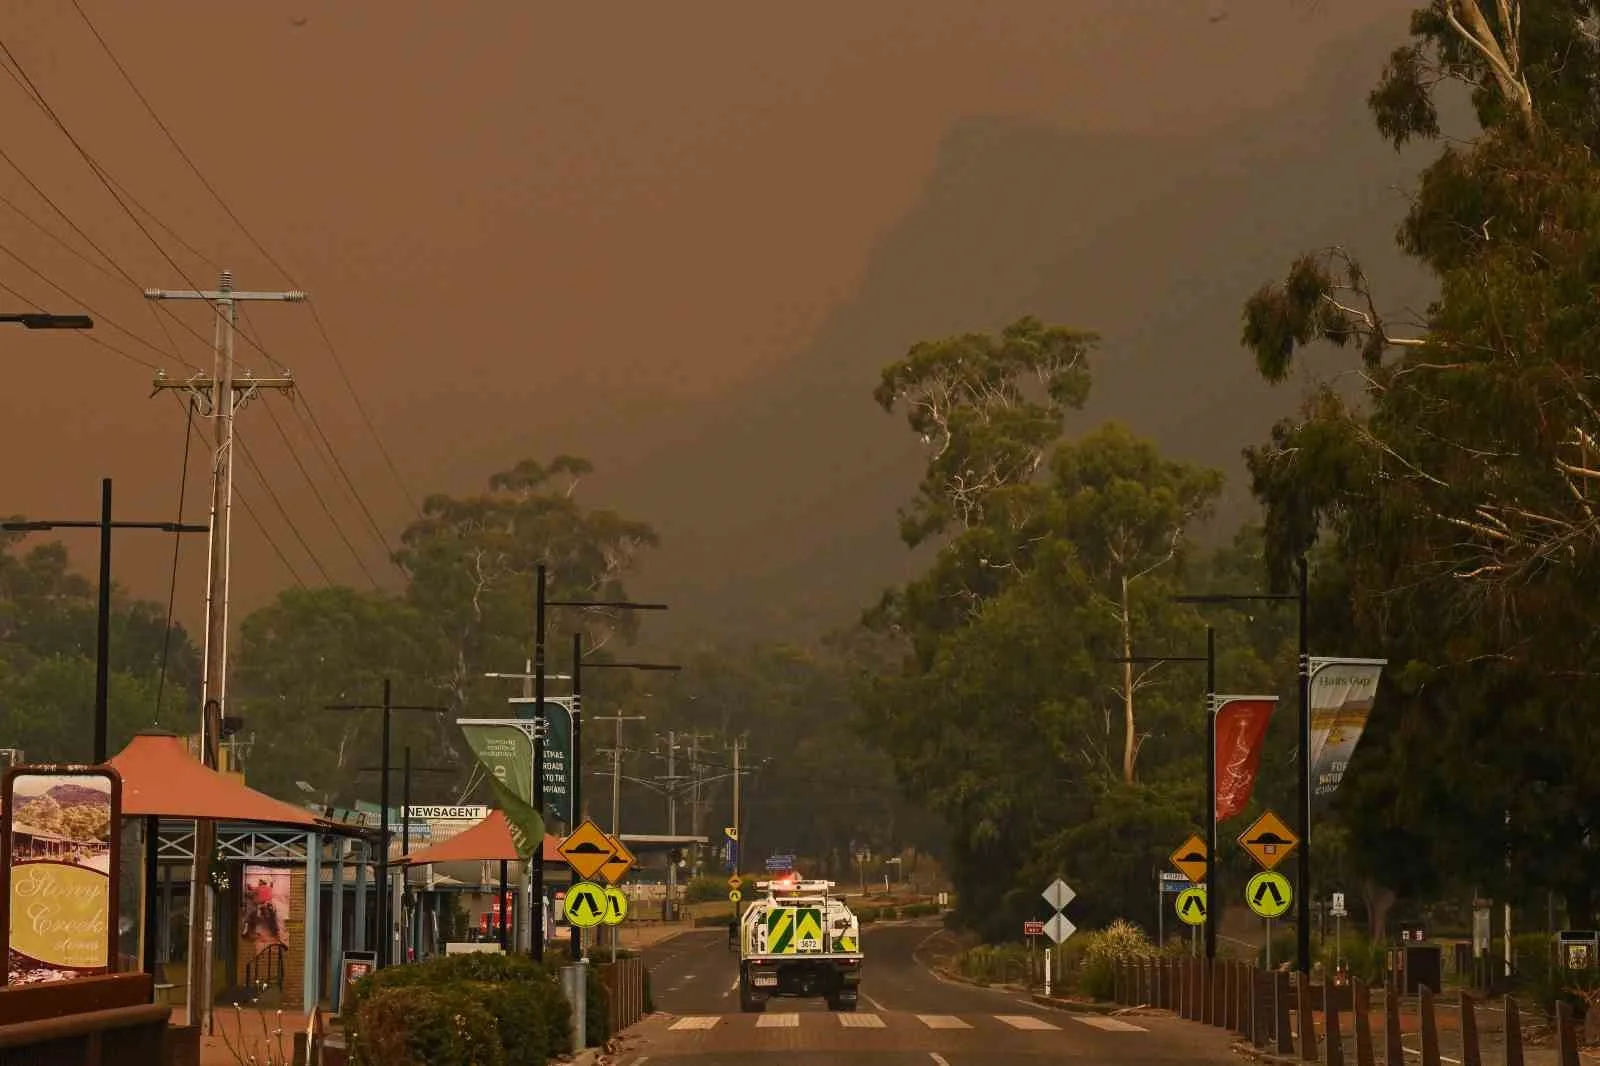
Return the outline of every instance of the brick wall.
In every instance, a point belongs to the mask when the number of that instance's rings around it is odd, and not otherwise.
[[[290,918],[285,924],[287,947],[284,964],[284,980],[282,1004],[286,1010],[299,1010],[303,1001],[305,956],[307,951],[305,902],[306,876],[303,868],[295,868],[291,874]]]

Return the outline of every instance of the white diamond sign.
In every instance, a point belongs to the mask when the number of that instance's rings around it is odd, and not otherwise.
[[[1054,943],[1060,944],[1072,935],[1077,930],[1071,921],[1058,912],[1044,925],[1044,930]]]
[[[1042,894],[1043,898],[1057,911],[1064,909],[1076,896],[1075,891],[1062,880],[1058,878]]]

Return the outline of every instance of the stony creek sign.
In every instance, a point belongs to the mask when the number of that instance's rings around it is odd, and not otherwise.
[[[0,944],[7,958],[6,985],[52,982],[116,971],[117,915],[120,851],[121,780],[110,767],[64,766],[18,766],[7,772],[0,787],[5,820],[0,828],[0,872],[4,878],[4,892],[0,896]]]

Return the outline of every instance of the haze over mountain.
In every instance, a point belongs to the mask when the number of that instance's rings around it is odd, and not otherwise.
[[[100,476],[116,477],[119,518],[168,518],[175,507],[184,418],[170,398],[147,401],[150,367],[209,366],[210,325],[199,307],[150,308],[138,289],[210,284],[225,265],[245,288],[306,287],[335,346],[333,358],[304,306],[253,307],[239,357],[254,372],[294,369],[299,407],[273,397],[245,412],[239,490],[260,522],[241,514],[234,567],[236,619],[290,581],[261,527],[307,583],[393,581],[382,554],[426,491],[469,492],[518,459],[576,452],[598,464],[584,498],[657,523],[665,544],[632,585],[675,606],[652,632],[782,631],[844,621],[913,562],[895,538],[895,508],[909,496],[919,461],[916,441],[869,398],[880,367],[918,340],[1034,314],[1104,334],[1091,405],[1074,428],[1116,416],[1180,455],[1238,470],[1237,453],[1297,397],[1260,387],[1236,342],[1240,300],[1306,246],[1348,240],[1398,304],[1426,295],[1390,251],[1402,184],[1416,163],[1391,152],[1373,130],[1363,102],[1387,52],[1403,38],[1410,0],[1237,0],[1225,8],[1116,0],[1015,0],[1001,8],[955,0],[820,3],[777,13],[731,2],[615,13],[482,0],[457,19],[424,2],[305,2],[296,13],[258,5],[84,3],[117,60],[228,206],[212,201],[69,4],[15,4],[0,33],[55,115],[114,181],[126,212],[20,82],[0,93],[11,166],[0,170],[0,279],[18,301],[97,315],[95,337],[9,332],[0,443],[12,457],[0,512],[78,519],[93,513]],[[117,536],[116,577],[141,595],[166,599],[172,544],[157,533]],[[204,544],[187,537],[178,586],[178,615],[193,626],[202,611]],[[189,455],[184,515],[200,518],[208,466],[198,440]],[[354,391],[400,474],[404,495],[351,397]],[[231,210],[293,276],[285,277],[227,217]],[[89,558],[90,536],[67,534],[77,560]]]

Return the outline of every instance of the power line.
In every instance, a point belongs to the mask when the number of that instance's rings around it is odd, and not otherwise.
[[[173,537],[174,546],[160,671],[153,720],[158,725],[168,672],[176,594],[181,537]],[[185,429],[176,520],[181,523],[183,519],[190,454],[190,447],[194,435],[193,416],[194,399],[190,398]]]
[[[320,560],[312,550],[275,491],[266,478],[260,466],[255,460],[242,438],[236,435],[235,439],[245,460],[257,477],[262,487],[279,511],[291,533],[299,543],[314,566],[327,584],[335,584],[331,576]]]
[[[303,589],[308,587],[286,555],[267,529],[243,492],[235,484],[234,491],[235,497],[267,544],[289,574],[296,585]],[[180,409],[186,410],[190,433],[195,432],[193,407],[185,404],[182,398],[175,396],[179,403]]]
[[[382,590],[361,556],[354,546],[313,480],[272,408],[267,405],[266,410],[269,420],[276,430],[292,460],[300,471],[318,503],[339,537],[369,582],[376,589]]]
[[[97,320],[107,324],[162,355],[167,355],[149,341],[136,334],[88,303],[75,296],[9,248],[0,243],[0,251],[9,256],[26,270],[66,298],[75,302],[94,315]],[[128,352],[98,338],[91,332],[84,332],[85,337],[125,359],[150,370],[161,371],[158,365]],[[35,302],[27,299],[8,287],[9,292],[38,308]]]
[[[310,428],[322,442],[336,469],[363,513],[369,525],[382,543],[388,543],[379,525],[357,489],[353,480],[344,466],[323,429],[308,401],[293,404],[297,411],[301,411],[303,419],[307,420]]]
[[[287,268],[272,255],[206,177],[156,111],[78,1],[73,0],[73,6],[112,64],[173,148],[201,184],[252,245],[274,268],[279,270],[292,288],[304,289]],[[379,450],[397,487],[413,512],[420,518],[421,512],[360,398],[314,303],[311,308],[314,324],[356,408]]]

